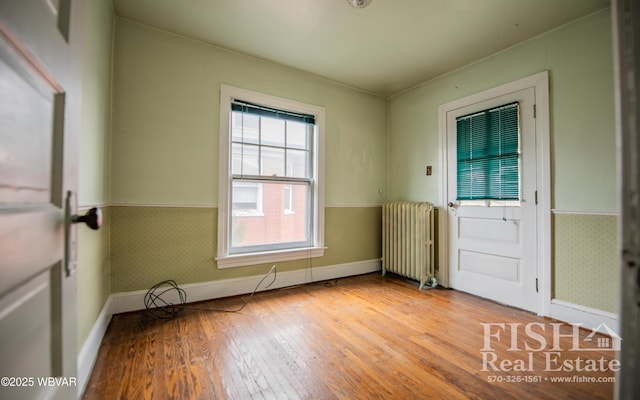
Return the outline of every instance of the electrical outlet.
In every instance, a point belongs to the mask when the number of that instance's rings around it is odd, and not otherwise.
[[[426,174],[427,176],[431,176],[432,174],[432,166],[428,165],[426,168]]]

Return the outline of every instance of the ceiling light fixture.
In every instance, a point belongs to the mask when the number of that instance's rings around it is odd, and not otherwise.
[[[348,4],[357,9],[359,9],[363,8],[367,6],[371,3],[372,0],[347,0]]]

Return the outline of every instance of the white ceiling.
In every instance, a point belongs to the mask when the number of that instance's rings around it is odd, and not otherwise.
[[[190,37],[320,76],[384,96],[390,96],[423,82],[519,43],[573,20],[609,6],[609,0],[375,0],[366,8],[357,10],[349,6],[346,0],[113,0],[117,16]]]

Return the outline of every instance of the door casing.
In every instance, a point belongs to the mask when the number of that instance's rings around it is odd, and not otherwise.
[[[538,304],[536,312],[540,315],[549,315],[551,304],[551,195],[549,113],[549,83],[548,70],[507,83],[440,105],[438,115],[440,179],[439,190],[439,202],[438,207],[441,214],[447,213],[447,200],[449,176],[448,166],[447,131],[447,113],[453,110],[500,96],[512,92],[529,88],[533,88],[535,92],[536,168],[536,179],[538,211],[536,220],[537,228],[537,258],[538,280]],[[449,235],[448,218],[440,217],[438,221],[438,225],[440,241],[438,250],[439,254],[438,279],[444,286],[448,288],[450,267],[449,256]]]

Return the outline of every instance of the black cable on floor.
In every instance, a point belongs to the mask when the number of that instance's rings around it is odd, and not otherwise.
[[[183,289],[179,288],[175,281],[171,280],[165,280],[155,285],[148,290],[144,298],[145,307],[150,315],[156,319],[167,320],[175,318],[178,314],[184,310],[184,306],[186,302],[186,293]],[[178,305],[169,302],[164,298],[165,294],[176,291],[179,301]]]
[[[275,264],[271,269],[265,274],[255,287],[249,296],[245,300],[241,306],[235,309],[220,309],[214,308],[186,306],[187,297],[186,293],[183,289],[179,288],[175,281],[171,280],[166,280],[158,283],[148,290],[144,298],[144,302],[147,313],[143,316],[142,325],[146,325],[149,319],[162,320],[170,320],[175,318],[180,313],[185,310],[209,311],[218,312],[226,312],[233,313],[242,311],[249,302],[265,279],[273,272],[274,275],[272,280],[265,288],[269,288],[275,281],[277,277],[277,269]],[[174,298],[178,300],[178,304],[171,302],[169,298]]]

